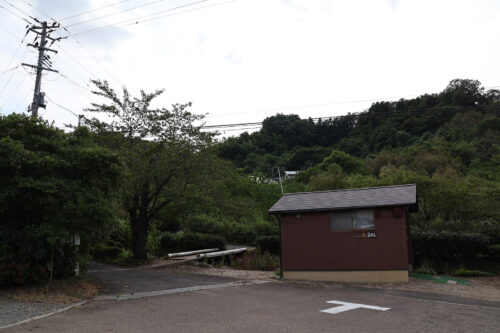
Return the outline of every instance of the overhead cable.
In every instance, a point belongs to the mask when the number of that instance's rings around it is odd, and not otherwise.
[[[66,25],[66,27],[70,27],[80,25],[89,22],[116,15],[120,14],[139,8],[144,7],[155,4],[160,2],[167,1],[165,0],[157,0],[150,2],[146,3],[133,7],[129,8],[116,12],[92,18],[78,22],[72,24]],[[209,0],[205,0],[203,1],[207,1]]]
[[[84,36],[95,33],[102,32],[118,28],[118,27],[125,26],[134,25],[162,18],[176,15],[208,8],[222,5],[237,1],[239,0],[230,0],[209,5],[199,7],[182,11],[177,12],[164,15],[158,15],[163,13],[173,11],[181,8],[190,6],[198,4],[208,0],[198,1],[165,10],[133,19],[124,20],[124,21],[113,24],[106,26],[76,33],[74,36],[80,35]]]

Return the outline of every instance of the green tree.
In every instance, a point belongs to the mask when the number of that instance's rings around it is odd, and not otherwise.
[[[159,89],[152,93],[141,92],[140,97],[132,97],[125,87],[121,99],[107,82],[93,81],[97,89],[94,94],[104,97],[105,103],[93,104],[89,111],[106,113],[113,120],[108,123],[102,122],[95,118],[86,122],[92,129],[106,138],[113,138],[106,142],[119,151],[125,163],[127,171],[122,190],[121,202],[129,220],[132,231],[132,250],[135,259],[147,259],[146,244],[151,223],[160,212],[178,198],[183,196],[186,191],[200,176],[200,169],[196,159],[207,148],[212,144],[212,134],[201,132],[201,125],[194,125],[202,120],[203,116],[192,114],[186,110],[191,104],[174,104],[170,110],[163,108],[151,108],[151,102],[163,92]]]
[[[73,248],[70,241],[75,233],[79,233],[82,240],[79,253],[82,260],[89,252],[89,244],[113,221],[115,212],[113,198],[122,171],[118,155],[109,150],[98,146],[94,143],[88,130],[81,128],[67,134],[39,118],[35,119],[24,115],[12,114],[8,116],[0,116],[0,284],[19,283],[46,279],[48,275],[58,277],[72,274],[74,257]]]

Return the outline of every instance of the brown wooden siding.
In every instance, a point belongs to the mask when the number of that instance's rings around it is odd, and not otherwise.
[[[301,213],[299,218],[296,214],[286,214],[281,216],[282,256],[283,271],[304,270],[369,270],[408,269],[408,255],[406,221],[408,212],[389,208],[387,209],[378,209],[375,215],[375,226],[376,238],[362,239],[354,238],[354,231],[347,231],[331,232],[330,227],[331,212]]]

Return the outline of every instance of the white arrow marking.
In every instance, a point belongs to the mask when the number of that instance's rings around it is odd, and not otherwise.
[[[390,308],[368,305],[353,303],[344,302],[332,300],[333,301],[327,301],[327,303],[340,305],[340,306],[327,309],[319,311],[332,314],[335,314],[359,308],[363,308],[382,311],[386,311],[390,309]]]

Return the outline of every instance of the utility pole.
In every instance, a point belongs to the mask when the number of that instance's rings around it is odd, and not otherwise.
[[[33,32],[36,35],[33,43],[27,45],[29,46],[38,49],[38,61],[36,66],[30,64],[22,63],[23,66],[27,66],[36,69],[36,76],[33,99],[30,109],[33,117],[37,117],[39,107],[46,108],[45,99],[45,93],[41,91],[42,72],[45,70],[58,73],[58,71],[50,68],[52,65],[49,55],[45,55],[45,51],[57,53],[58,52],[45,46],[51,39],[51,45],[56,41],[61,39],[63,37],[53,38],[49,35],[58,28],[61,26],[58,23],[54,22],[49,26],[46,21],[40,22],[39,20],[35,19],[40,25],[27,26],[26,36],[29,32]]]
[[[284,195],[284,194],[282,182],[280,171],[279,167],[277,167],[278,171],[279,180],[282,194],[283,197]]]

